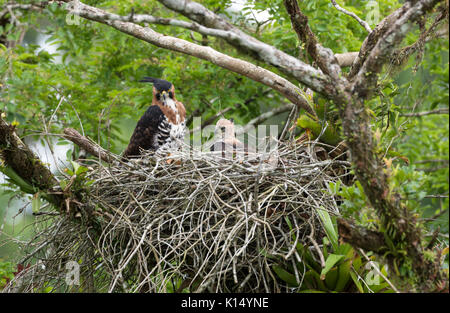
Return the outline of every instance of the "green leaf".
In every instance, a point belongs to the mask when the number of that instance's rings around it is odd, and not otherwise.
[[[298,292],[300,293],[325,293],[326,291],[317,290],[311,289],[305,289],[307,290],[302,290]]]
[[[328,288],[330,291],[334,291],[338,280],[338,275],[339,275],[337,267],[333,267],[326,275],[325,278],[325,283]]]
[[[312,134],[313,134],[314,138],[318,138],[321,134],[320,141],[332,145],[336,145],[342,140],[331,123],[332,122],[326,121],[326,129],[321,136],[322,130],[325,126],[325,122],[323,126],[319,121],[314,120],[305,114],[302,114],[297,121],[297,125],[302,128],[311,130]]]
[[[350,277],[351,261],[350,259],[340,264],[338,268],[339,274],[338,280],[334,289],[335,291],[339,292],[343,291],[347,284],[348,284]]]
[[[359,292],[364,293],[364,290],[359,280],[358,279],[357,275],[353,272],[351,270],[350,275],[351,277],[356,286],[359,291]]]
[[[65,180],[61,180],[60,182],[60,186],[63,191],[65,189],[67,185],[67,181]]]
[[[382,282],[384,283],[381,283],[377,285],[370,285],[370,287],[372,290],[372,291],[376,293],[381,291],[382,289],[389,288],[389,284],[386,282]]]
[[[38,190],[27,182],[18,175],[13,168],[7,165],[4,166],[0,165],[0,172],[7,176],[8,180],[17,186],[20,187],[21,190],[26,193],[33,194]]]
[[[79,176],[80,175],[84,173],[88,172],[88,168],[84,166],[79,166],[75,173],[75,174]]]
[[[77,162],[70,160],[70,161],[72,165],[74,170],[73,169],[73,173],[74,173],[76,174],[78,170],[80,167],[80,166]]]
[[[320,277],[323,281],[328,272],[341,260],[346,256],[342,255],[330,254],[325,262],[325,267],[322,269]]]
[[[321,266],[311,255],[308,249],[304,247],[301,243],[298,242],[297,245],[297,249],[299,253],[302,257],[305,263],[305,264],[308,268],[309,269],[314,271],[318,273],[319,272],[322,270]]]
[[[284,269],[281,267],[277,265],[273,265],[272,268],[279,278],[286,282],[287,283],[291,286],[294,287],[298,286],[298,283],[294,275],[288,272]]]
[[[317,209],[317,213],[323,224],[326,233],[328,238],[330,241],[334,249],[334,251],[337,251],[339,245],[338,240],[338,236],[337,231],[334,226],[330,216],[328,212],[325,210],[321,209]]]

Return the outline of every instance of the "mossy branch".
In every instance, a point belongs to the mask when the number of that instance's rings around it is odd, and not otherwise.
[[[47,200],[58,208],[62,207],[64,200],[62,195],[54,193],[53,187],[58,184],[54,176],[46,166],[42,162],[17,135],[15,132],[15,127],[9,124],[0,117],[0,156],[4,163],[1,168],[1,171],[10,178],[11,182],[18,186],[21,190],[27,193],[34,194],[38,191],[42,191],[42,196]]]

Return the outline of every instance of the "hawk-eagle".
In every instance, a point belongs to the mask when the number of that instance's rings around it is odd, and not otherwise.
[[[183,140],[185,132],[185,119],[186,113],[184,105],[175,99],[175,89],[173,84],[165,80],[149,77],[145,77],[139,82],[148,82],[153,83],[153,96],[152,103],[138,122],[128,145],[123,154],[123,159],[140,155],[140,149],[156,151],[162,147],[178,140]]]

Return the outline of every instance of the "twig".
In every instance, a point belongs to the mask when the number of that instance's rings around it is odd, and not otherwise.
[[[420,160],[413,162],[416,164],[433,163],[444,163],[448,164],[449,162],[449,160],[447,159],[428,159],[424,160]]]
[[[412,113],[401,113],[400,116],[409,117],[418,117],[435,114],[449,114],[449,109],[447,108],[442,108],[438,109],[429,111],[418,112]]]
[[[424,197],[426,198],[447,198],[449,197],[448,193],[447,195],[428,195]]]
[[[63,137],[71,141],[88,152],[89,153],[103,161],[110,163],[114,160],[110,153],[106,151],[101,147],[96,144],[92,141],[82,135],[74,129],[70,128],[65,128]]]
[[[372,30],[367,22],[366,22],[360,18],[354,13],[347,10],[338,5],[335,0],[331,0],[332,4],[334,5],[337,10],[343,12],[343,13],[352,17],[356,20],[357,20],[360,25],[364,27],[366,31],[370,34],[372,31]]]
[[[449,167],[449,165],[447,164],[444,165],[435,167],[427,168],[416,168],[417,171],[421,171],[426,173],[438,171],[444,169],[448,169]]]
[[[236,133],[236,135],[240,135],[241,134],[246,133],[253,127],[260,124],[266,120],[270,118],[279,114],[284,113],[295,107],[290,103],[289,103],[282,106],[276,108],[270,111],[264,113],[256,117],[248,122],[243,128],[239,129]]]
[[[317,38],[308,25],[308,17],[301,12],[297,0],[284,0],[284,5],[290,17],[293,29],[295,30],[300,41],[304,43],[309,54],[323,72],[327,75],[332,78],[334,83],[336,84],[342,81],[342,77],[340,76],[341,70],[334,55],[330,49],[325,48],[319,43]]]
[[[370,260],[370,259],[364,252],[360,247],[358,250],[365,258],[369,263],[377,272],[389,285],[396,293],[399,293],[398,289],[394,286],[390,280],[383,274],[375,263]]]

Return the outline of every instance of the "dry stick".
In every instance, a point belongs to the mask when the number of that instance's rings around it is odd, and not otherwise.
[[[372,30],[367,22],[366,22],[357,16],[355,13],[347,11],[347,10],[341,7],[337,4],[335,0],[331,0],[332,4],[334,5],[336,9],[344,13],[345,14],[350,16],[357,20],[360,25],[364,27],[369,34],[373,31]]]
[[[382,273],[378,267],[364,252],[361,248],[357,248],[360,252],[366,259],[369,263],[377,272],[390,286],[396,293],[399,293],[398,289],[394,286],[390,280]]]
[[[55,156],[53,147],[49,139],[48,138],[49,131],[47,130],[50,128],[51,120],[51,118],[47,127],[44,116],[42,117],[44,129],[44,139],[49,149],[55,165],[59,172],[60,173],[62,173],[67,178],[69,177],[60,167]],[[63,101],[60,101],[60,105],[61,103]]]
[[[433,163],[444,163],[448,164],[449,162],[449,160],[447,159],[428,159],[424,160],[420,160],[413,162],[416,164]]]
[[[61,91],[56,87],[54,86],[50,86],[58,92],[60,96],[64,98],[64,102],[65,100],[72,108],[75,113],[76,116],[79,122],[81,131],[82,131],[83,136],[85,135],[84,128],[80,117],[75,107],[69,98],[65,97]]]
[[[418,112],[412,113],[400,113],[400,116],[411,117],[420,117],[428,115],[437,114],[447,114],[449,113],[449,109],[447,108],[442,108],[438,109],[429,111]]]
[[[100,161],[105,161],[109,163],[113,162],[115,159],[110,152],[105,151],[104,149],[86,137],[80,134],[79,132],[72,128],[65,128],[63,137],[71,141],[91,154],[96,157],[100,159]]]
[[[319,256],[322,269],[323,268],[325,268],[325,260],[321,250],[314,238],[314,228],[309,218],[308,220],[308,224],[309,224],[311,229],[311,233],[308,236],[314,247]]]
[[[284,137],[290,126],[291,122],[291,121],[296,119],[295,113],[296,111],[295,107],[293,107],[286,121],[281,134],[279,138],[279,140],[283,140]]]

